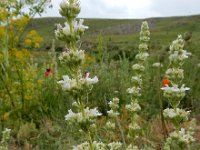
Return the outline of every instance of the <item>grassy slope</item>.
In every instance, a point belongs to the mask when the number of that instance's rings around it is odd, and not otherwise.
[[[194,41],[193,51],[198,51],[198,45],[200,45],[200,14],[195,16],[175,17],[161,18],[137,19],[126,19],[122,20],[110,19],[85,19],[85,25],[89,26],[89,30],[84,34],[83,41],[96,44],[97,40],[97,37],[101,32],[104,37],[104,40],[109,43],[109,42],[115,45],[122,46],[129,46],[133,45],[137,47],[140,27],[142,21],[147,20],[149,24],[151,32],[151,44],[154,49],[157,50],[167,46],[170,42],[176,38],[178,34],[183,34],[186,32],[192,32],[192,41]],[[55,24],[61,23],[61,24],[65,23],[63,18],[37,18],[32,21],[26,29],[27,31],[33,29],[37,30],[41,36],[45,39],[45,44],[44,42],[43,49],[51,45],[52,39],[56,37],[54,35]],[[57,41],[56,41],[56,47],[63,44]]]

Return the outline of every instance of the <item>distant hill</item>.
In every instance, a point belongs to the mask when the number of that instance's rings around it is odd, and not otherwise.
[[[89,26],[89,29],[85,33],[83,39],[83,43],[88,43],[93,45],[93,50],[96,43],[98,35],[101,33],[104,38],[104,41],[120,47],[124,47],[132,45],[136,47],[139,41],[139,34],[138,34],[140,30],[141,22],[145,20],[149,23],[151,34],[151,43],[155,49],[161,48],[165,45],[167,46],[170,42],[176,38],[178,34],[182,34],[186,33],[192,35],[193,40],[200,41],[200,15],[193,16],[174,17],[160,18],[136,19],[123,19],[125,20],[119,19],[85,19],[85,25]],[[62,18],[37,18],[32,20],[26,29],[28,31],[34,29],[38,31],[40,35],[44,38],[45,41],[43,47],[44,49],[50,46],[53,38],[55,38],[54,33],[55,25],[59,23],[63,24],[65,20]],[[63,44],[56,40],[56,46],[60,46]],[[83,48],[92,48],[87,46]],[[84,44],[87,45],[89,44]]]

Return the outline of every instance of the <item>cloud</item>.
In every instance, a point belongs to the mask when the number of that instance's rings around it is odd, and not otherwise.
[[[149,9],[152,4],[151,0],[139,0],[141,1],[135,0],[81,0],[82,12],[81,10],[80,17],[91,18],[143,18],[147,17],[156,16],[154,15],[160,16],[160,14],[153,11]]]
[[[196,14],[200,14],[200,8],[199,10],[200,2],[199,0],[152,0],[153,4],[152,2],[153,5],[151,5],[151,9],[157,11],[155,12],[159,12],[161,15],[162,16],[180,16]]]
[[[81,6],[81,12],[79,16],[79,17],[84,18],[144,18],[153,17],[172,16],[188,15],[195,14],[200,14],[200,10],[199,8],[200,4],[200,0],[80,0]],[[61,0],[52,0],[53,8],[52,10],[48,9],[46,14],[42,15],[45,16],[60,16],[58,11]]]

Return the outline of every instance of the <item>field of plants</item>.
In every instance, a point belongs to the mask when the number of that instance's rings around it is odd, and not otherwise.
[[[76,18],[81,10],[79,0],[66,0],[61,3],[58,11],[63,18],[34,18],[35,14],[40,14],[51,5],[50,0],[31,0],[23,1],[11,0],[9,1],[0,1],[0,132],[0,150],[131,150],[200,150],[200,75],[200,16],[160,18],[152,18],[143,20],[91,19],[82,19]],[[28,11],[24,12],[24,7],[29,7]]]

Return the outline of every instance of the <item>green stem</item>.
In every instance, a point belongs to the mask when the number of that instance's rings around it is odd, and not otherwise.
[[[9,61],[8,48],[9,50],[8,46],[8,42],[9,38],[8,33],[9,28],[8,30],[9,24],[9,18],[7,15],[6,24],[6,31],[4,41],[3,51],[4,57],[5,66],[8,67],[9,65]]]
[[[90,150],[94,150],[92,138],[90,132],[91,131],[88,131],[88,135],[89,141]]]
[[[2,76],[1,74],[0,77],[0,78],[7,92],[9,97],[10,97],[11,104],[13,108],[15,107],[15,103],[14,102],[11,94],[9,89]]]
[[[20,85],[21,91],[20,90],[21,96],[22,105],[22,109],[23,111],[25,107],[24,96],[24,87],[23,74],[23,69],[21,65],[21,71],[20,69],[21,73],[21,75],[18,69],[16,68],[18,76],[19,76],[19,79],[21,83]]]
[[[120,131],[121,136],[123,143],[124,147],[126,147],[126,143],[124,133],[123,131],[119,120],[117,116],[116,119],[116,121],[119,129]]]
[[[159,98],[160,110],[160,114],[162,126],[163,137],[164,135],[165,139],[168,135],[168,130],[167,130],[164,118],[163,111],[163,100],[162,93],[160,89],[160,84],[158,84],[159,86]],[[159,79],[161,79],[161,70],[159,67]]]

